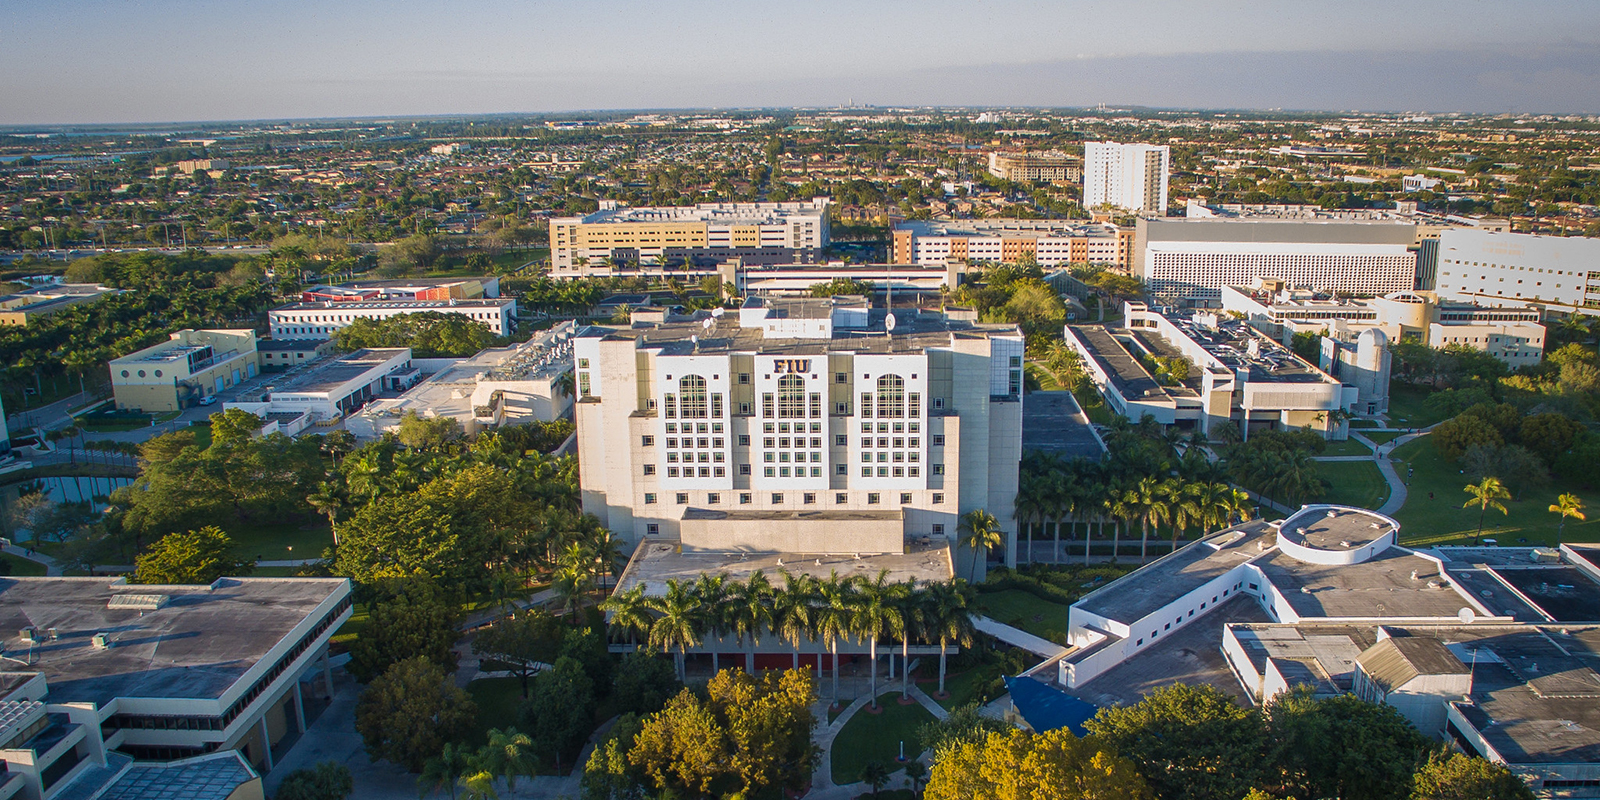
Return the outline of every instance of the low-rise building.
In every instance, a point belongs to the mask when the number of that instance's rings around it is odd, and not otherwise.
[[[1110,265],[1125,271],[1130,268],[1134,231],[1106,224],[1064,220],[1016,220],[987,219],[948,221],[906,221],[893,226],[891,259],[893,263],[941,267],[950,262],[1013,264],[1030,262],[1046,267],[1093,263]]]
[[[257,375],[260,366],[255,332],[251,330],[199,330],[185,329],[172,333],[167,341],[113,360],[109,364],[114,396],[118,409],[135,409],[149,412],[174,411],[194,405],[203,399]]]
[[[302,291],[301,298],[303,302],[354,302],[378,300],[410,300],[427,301],[499,298],[499,276],[486,277],[376,280],[356,280],[336,285],[319,285]]]
[[[225,404],[229,408],[237,407],[265,417],[272,414],[307,415],[311,423],[336,420],[361,408],[384,392],[398,392],[409,388],[421,379],[421,374],[412,364],[412,351],[408,348],[369,348],[314,364],[303,369],[284,374],[281,378],[264,384],[238,401]]]
[[[458,420],[468,435],[487,428],[536,420],[548,421],[563,417],[571,410],[573,399],[566,387],[573,369],[571,340],[577,329],[570,320],[525,343],[505,348],[491,348],[444,368],[396,398],[376,400],[346,419],[346,429],[359,438],[372,439],[397,428],[406,414],[415,413],[424,418],[450,417]]]
[[[116,294],[118,290],[94,284],[74,284],[60,283],[31,288],[0,297],[0,326],[13,326],[26,327],[31,322],[79,304],[95,301],[108,294]]]
[[[1542,356],[1546,330],[1541,322],[1542,310],[1529,306],[1491,306],[1441,299],[1433,292],[1396,292],[1379,297],[1360,299],[1342,298],[1329,293],[1289,287],[1286,281],[1259,278],[1252,286],[1223,286],[1221,303],[1224,312],[1241,315],[1253,326],[1285,341],[1295,333],[1316,333],[1346,345],[1356,342],[1365,330],[1378,330],[1391,343],[1413,338],[1436,348],[1459,345],[1487,352],[1514,368],[1538,362]]]
[[[484,325],[496,336],[506,336],[514,331],[517,311],[515,298],[440,300],[365,300],[342,302],[299,302],[273,309],[267,314],[273,339],[328,339],[337,330],[359,319],[382,320],[401,315],[428,312],[459,314]]]
[[[1533,307],[1564,313],[1600,314],[1600,238],[1549,236],[1464,228],[1448,230],[1440,237],[1437,285],[1440,298],[1493,306]]]
[[[307,729],[310,697],[332,697],[327,642],[351,613],[351,587],[346,579],[225,578],[202,586],[129,585],[119,578],[10,578],[0,598],[0,629],[18,632],[4,642],[14,670],[0,674],[0,728],[7,774],[0,776],[0,798],[98,797],[105,787],[124,780],[171,783],[171,797],[227,798],[261,797],[256,769],[269,773],[288,742]],[[201,785],[182,783],[197,772],[232,784],[222,793],[201,792]],[[175,762],[164,775],[157,765],[130,763],[134,760]],[[233,792],[254,782],[255,794]],[[20,776],[20,792],[5,794]]]
[[[332,339],[268,339],[258,340],[257,345],[262,372],[282,371],[311,363],[334,354],[335,348]]]
[[[1135,421],[1149,415],[1158,423],[1212,434],[1218,424],[1231,420],[1247,438],[1253,429],[1296,429],[1308,426],[1332,438],[1343,438],[1348,429],[1332,412],[1350,410],[1359,398],[1356,386],[1348,386],[1238,320],[1215,314],[1153,310],[1141,302],[1124,304],[1124,327],[1078,325],[1065,327],[1065,343],[1081,355],[1086,370],[1113,410]],[[1163,361],[1169,365],[1187,362],[1187,374],[1180,376],[1166,368],[1164,380],[1156,376]]]

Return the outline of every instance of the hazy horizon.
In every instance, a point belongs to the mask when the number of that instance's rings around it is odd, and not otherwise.
[[[830,0],[759,9],[722,3],[607,0],[577,4],[472,0],[439,7],[414,0],[353,0],[330,7],[297,0],[267,5],[236,0],[148,0],[111,5],[93,0],[13,0],[0,15],[9,45],[0,55],[8,80],[0,90],[0,126],[217,122],[250,120],[505,115],[617,110],[874,106],[1041,107],[1131,106],[1195,109],[1595,114],[1600,106],[1600,2],[1537,0],[1520,3],[1356,0],[1338,4],[1154,0],[1136,5],[1015,0],[859,4]]]

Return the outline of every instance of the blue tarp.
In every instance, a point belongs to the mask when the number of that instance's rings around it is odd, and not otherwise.
[[[1020,677],[1005,677],[1004,681],[1010,694],[1012,704],[1034,731],[1040,733],[1068,727],[1073,734],[1081,737],[1087,735],[1082,723],[1094,716],[1098,710],[1097,706],[1086,702],[1032,678]]]

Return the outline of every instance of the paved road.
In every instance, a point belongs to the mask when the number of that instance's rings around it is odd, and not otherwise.
[[[14,432],[31,427],[41,426],[52,429],[66,426],[70,421],[69,412],[83,406],[91,400],[92,396],[85,393],[78,393],[45,405],[27,409],[10,409],[6,420],[10,430]]]

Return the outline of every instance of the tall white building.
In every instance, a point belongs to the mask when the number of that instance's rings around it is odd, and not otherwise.
[[[1151,145],[1136,143],[1090,142],[1085,144],[1083,206],[1090,209],[1108,205],[1132,211],[1143,211],[1164,215],[1167,207],[1170,164],[1170,148],[1165,145]]]
[[[1532,306],[1560,312],[1600,315],[1600,239],[1509,233],[1464,228],[1447,230],[1440,236],[1437,283],[1438,297],[1495,306]]]
[[[897,310],[891,330],[886,312],[856,299],[751,300],[736,314],[668,318],[661,310],[636,312],[631,327],[588,327],[574,339],[578,397],[576,412],[583,508],[628,541],[674,541],[686,553],[901,554],[911,542],[955,544],[960,515],[985,508],[1010,529],[1021,448],[1023,338],[1015,326],[975,324],[928,312]]]

